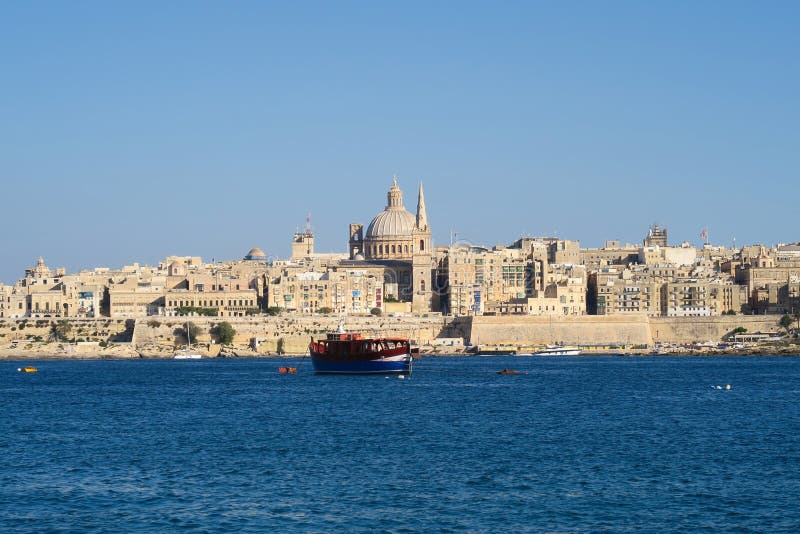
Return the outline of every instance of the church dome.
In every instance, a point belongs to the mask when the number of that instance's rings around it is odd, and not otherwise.
[[[406,210],[403,205],[402,193],[395,178],[394,182],[388,193],[388,201],[385,210],[377,215],[368,226],[365,238],[404,237],[410,237],[416,225],[416,217]]]
[[[387,209],[380,213],[372,220],[367,229],[366,238],[396,237],[410,237],[416,223],[416,218],[409,212],[404,209]]]
[[[267,259],[265,254],[263,250],[257,247],[253,247],[247,254],[244,259],[252,261],[253,260],[260,260],[262,261]]]

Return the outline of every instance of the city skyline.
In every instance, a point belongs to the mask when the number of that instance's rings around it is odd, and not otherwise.
[[[407,4],[402,7],[361,3],[304,7],[251,3],[232,8],[212,4],[128,6],[91,3],[5,5],[0,42],[4,96],[0,104],[5,229],[0,280],[10,284],[41,255],[71,272],[100,265],[114,267],[137,261],[152,264],[171,254],[236,259],[256,245],[272,256],[288,258],[292,233],[311,211],[318,251],[346,252],[348,223],[370,220],[394,174],[408,193],[424,182],[434,244],[449,244],[451,230],[462,240],[483,245],[508,244],[522,235],[556,235],[595,248],[609,238],[638,244],[651,223],[668,226],[672,243],[699,242],[704,227],[715,245],[797,242],[793,189],[798,165],[798,77],[794,52],[800,43],[794,28],[799,8],[790,2],[762,6],[740,3],[646,5],[622,2],[613,6],[526,4]]]

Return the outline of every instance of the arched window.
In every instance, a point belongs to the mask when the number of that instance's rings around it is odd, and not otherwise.
[[[394,254],[396,253],[396,247],[397,246],[393,245],[391,247],[391,253]]]
[[[404,251],[407,255],[409,251],[409,246],[407,245],[405,245],[404,247]]]
[[[383,245],[379,245],[379,254],[383,254]]]
[[[420,283],[420,287],[421,291],[426,291],[426,285],[424,280],[423,279]]]
[[[419,248],[420,252],[424,251],[425,249],[424,240],[420,240]]]

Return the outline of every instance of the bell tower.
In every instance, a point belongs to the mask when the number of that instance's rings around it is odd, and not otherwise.
[[[432,308],[433,282],[433,257],[431,247],[431,232],[428,224],[422,184],[420,182],[415,226],[412,232],[412,285],[413,289],[412,308],[413,312],[430,312]]]
[[[357,254],[366,255],[363,244],[363,224],[351,223],[349,232],[350,236],[349,241],[349,247],[350,259],[353,260]]]

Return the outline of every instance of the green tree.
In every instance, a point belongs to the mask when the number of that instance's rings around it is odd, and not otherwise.
[[[319,314],[327,315],[328,314],[332,313],[332,309],[329,307],[322,307],[317,310]]]
[[[380,316],[382,313],[381,309],[376,307],[370,310],[370,313],[375,316]]]
[[[221,344],[226,345],[230,345],[233,341],[236,332],[232,325],[228,322],[225,321],[220,323],[217,327],[216,332],[218,337]]]
[[[266,309],[266,313],[271,316],[275,316],[281,314],[283,310],[282,308],[278,307],[269,307]]]
[[[72,327],[69,321],[65,319],[62,319],[55,324],[53,328],[54,334],[58,339],[65,340],[69,338],[72,332]]]
[[[745,333],[747,332],[747,329],[743,327],[740,326],[733,330],[733,332],[734,334]]]
[[[282,337],[278,339],[277,344],[276,350],[278,355],[283,355],[285,351],[285,341],[283,337]]]
[[[779,321],[779,325],[784,328],[787,332],[789,331],[789,327],[793,324],[794,320],[794,319],[791,315],[787,314],[784,314]]]

